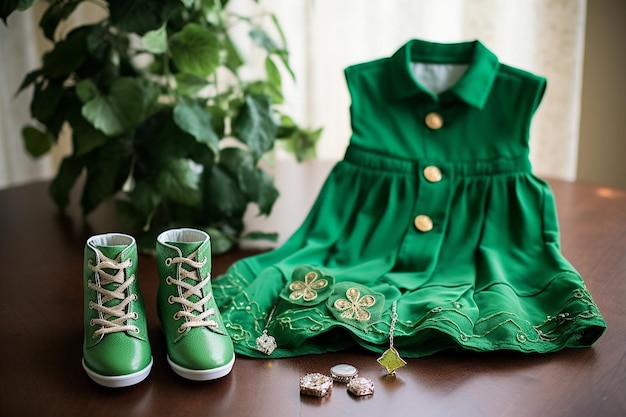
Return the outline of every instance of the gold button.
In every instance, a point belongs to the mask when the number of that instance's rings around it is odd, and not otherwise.
[[[431,129],[436,130],[436,129],[440,129],[443,125],[443,119],[441,115],[435,112],[431,112],[426,115],[425,120],[426,125]]]
[[[424,176],[429,182],[433,182],[433,183],[441,181],[442,177],[442,174],[439,168],[435,166],[429,166],[425,167],[423,172]]]
[[[433,228],[433,223],[430,217],[426,215],[417,215],[414,220],[414,224],[417,229],[422,232],[427,232],[432,230]]]

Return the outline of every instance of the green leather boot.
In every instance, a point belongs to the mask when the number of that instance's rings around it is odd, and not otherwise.
[[[108,387],[123,387],[139,383],[147,377],[152,367],[151,349],[148,338],[145,310],[137,282],[137,247],[133,237],[117,233],[109,233],[90,237],[85,245],[83,274],[84,288],[84,325],[83,366],[89,377],[99,384]]]
[[[168,354],[168,362],[175,373],[187,379],[199,381],[217,379],[230,373],[235,360],[234,350],[232,341],[224,326],[213,296],[211,282],[211,252],[209,235],[202,231],[193,229],[175,229],[164,232],[157,237],[156,250],[157,267],[160,283],[157,298],[157,310],[165,336]]]

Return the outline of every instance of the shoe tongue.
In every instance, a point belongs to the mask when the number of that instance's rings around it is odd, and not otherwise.
[[[113,245],[109,246],[97,246],[97,249],[101,251],[103,255],[110,259],[115,260],[119,255],[127,246],[128,245]]]
[[[201,246],[203,242],[201,241],[199,242],[167,242],[167,243],[176,247],[180,249],[184,257],[188,257]]]

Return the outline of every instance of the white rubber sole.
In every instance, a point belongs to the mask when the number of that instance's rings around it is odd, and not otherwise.
[[[88,368],[83,358],[82,363],[83,367],[89,377],[95,382],[102,386],[110,388],[119,388],[134,385],[143,381],[149,374],[153,364],[152,357],[148,366],[142,370],[132,374],[115,376],[111,376],[101,375]]]
[[[188,369],[180,366],[173,362],[168,355],[167,360],[173,371],[178,375],[186,379],[196,381],[205,381],[217,379],[225,376],[231,371],[235,361],[235,357],[227,364],[217,368],[205,370],[200,370]]]

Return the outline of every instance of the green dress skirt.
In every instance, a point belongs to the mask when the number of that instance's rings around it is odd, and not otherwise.
[[[282,246],[270,252],[240,260],[213,282],[214,295],[238,353],[253,357],[268,357],[257,346],[257,339],[265,333],[275,338],[277,347],[269,356],[284,357],[335,351],[358,345],[377,353],[387,350],[392,334],[394,346],[404,357],[420,357],[444,350],[551,352],[567,347],[588,347],[604,333],[605,323],[576,269],[561,255],[555,205],[550,187],[531,172],[528,144],[530,123],[546,88],[545,79],[502,63],[479,41],[449,44],[411,40],[390,57],[350,66],[344,71],[351,97],[352,137],[344,158],[332,170],[303,224]]]

